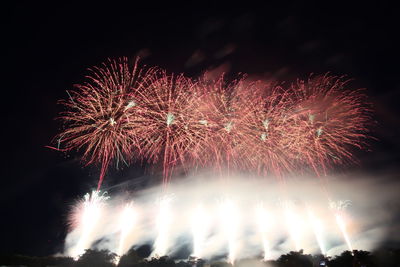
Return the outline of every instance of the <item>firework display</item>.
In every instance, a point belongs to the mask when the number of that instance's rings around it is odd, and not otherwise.
[[[228,262],[233,263],[239,259],[250,256],[258,256],[265,260],[271,259],[285,251],[303,249],[307,252],[321,253],[328,256],[346,248],[352,251],[353,247],[359,247],[364,241],[363,236],[357,234],[364,227],[355,222],[356,217],[350,215],[348,210],[342,205],[339,211],[333,202],[329,203],[324,200],[322,193],[310,186],[305,189],[307,193],[303,199],[287,198],[282,200],[279,193],[265,193],[265,187],[275,190],[279,183],[271,183],[266,181],[250,182],[243,179],[232,179],[228,188],[222,180],[212,179],[203,187],[194,186],[197,182],[182,187],[177,183],[172,183],[169,187],[174,194],[159,193],[162,187],[141,193],[133,198],[117,197],[108,199],[97,191],[86,197],[75,205],[72,214],[75,221],[67,237],[66,254],[77,258],[87,248],[105,248],[121,256],[131,248],[146,244],[152,246],[151,258],[175,254],[176,250],[185,246],[193,258],[209,259],[219,255],[225,255]],[[297,186],[291,185],[292,190],[299,190]]]
[[[136,159],[162,165],[164,185],[168,183],[176,166],[196,168],[201,167],[234,170],[238,169],[253,170],[264,174],[271,173],[277,176],[307,167],[317,173],[324,172],[327,166],[353,159],[350,147],[363,148],[368,135],[369,109],[361,90],[346,90],[347,81],[341,77],[327,75],[311,77],[306,81],[300,80],[287,88],[263,81],[249,82],[243,77],[229,83],[222,77],[212,81],[205,78],[193,79],[180,75],[168,74],[159,68],[139,69],[136,61],[131,65],[126,57],[110,61],[91,69],[86,82],[76,86],[76,90],[69,92],[69,99],[61,102],[67,109],[60,117],[66,127],[57,137],[58,149],[64,151],[83,150],[83,158],[88,164],[101,163],[101,169],[98,190],[110,164],[114,162],[118,165]]]
[[[288,241],[283,249],[317,248],[323,254],[328,253],[329,237],[326,218],[332,217],[335,225],[329,225],[329,230],[341,236],[350,252],[353,248],[347,217],[343,210],[349,203],[345,201],[334,202],[323,184],[324,199],[330,203],[333,212],[321,206],[320,196],[311,206],[308,200],[299,206],[293,201],[280,201],[279,207],[265,205],[263,186],[254,187],[246,195],[243,190],[247,185],[241,184],[238,191],[227,193],[228,184],[234,184],[233,176],[238,173],[264,177],[269,176],[278,177],[280,198],[290,199],[285,177],[311,171],[318,177],[326,176],[327,167],[354,160],[352,148],[363,149],[369,136],[370,108],[362,91],[347,89],[348,80],[343,77],[327,75],[313,76],[289,85],[265,81],[252,81],[243,75],[229,82],[222,76],[211,79],[204,75],[196,79],[169,73],[159,67],[139,68],[137,60],[132,63],[126,58],[119,58],[90,69],[86,82],[75,86],[76,90],[68,92],[69,98],[60,102],[67,109],[60,116],[65,128],[57,137],[57,150],[63,151],[82,150],[85,164],[101,164],[100,176],[97,188],[75,207],[72,213],[72,228],[66,239],[67,254],[76,257],[95,242],[107,241],[104,246],[122,256],[130,247],[152,240],[153,248],[151,255],[156,257],[173,254],[175,241],[191,232],[192,258],[209,258],[224,252],[228,262],[232,263],[249,252],[243,251],[243,244],[250,242],[266,261],[275,254],[278,240],[282,238]],[[163,170],[163,194],[150,197],[158,200],[156,205],[149,204],[147,197],[139,203],[132,200],[109,204],[106,196],[99,193],[101,185],[110,165],[128,164],[133,161],[146,162]],[[175,170],[209,170],[229,179],[222,179],[224,185],[210,197],[210,189],[200,193],[188,189],[201,190],[204,186],[191,185],[182,190],[181,203],[171,194],[172,180]],[[120,216],[105,216],[120,209]],[[179,212],[182,220],[179,224],[176,216]],[[311,245],[307,240],[316,240]],[[280,236],[274,236],[278,230]]]

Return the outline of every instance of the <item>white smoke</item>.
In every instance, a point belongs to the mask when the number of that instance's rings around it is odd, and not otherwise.
[[[339,211],[345,221],[347,234],[354,249],[370,250],[380,245],[383,240],[388,240],[387,236],[399,228],[393,221],[399,210],[399,206],[392,203],[399,191],[399,183],[392,179],[369,177],[365,175],[344,175],[340,177],[305,177],[287,178],[284,182],[271,178],[263,178],[240,174],[227,177],[210,173],[203,173],[172,182],[166,189],[161,186],[156,186],[128,194],[124,193],[110,195],[110,199],[104,201],[96,222],[91,222],[90,239],[79,222],[66,237],[65,254],[75,256],[81,237],[85,236],[88,248],[108,249],[119,254],[125,253],[130,247],[145,244],[153,244],[153,256],[174,255],[185,246],[191,251],[193,256],[205,259],[225,255],[227,260],[231,261],[251,257],[277,258],[282,254],[298,249],[303,249],[305,253],[320,253],[325,250],[327,255],[336,255],[349,248],[335,218],[336,211],[329,207],[332,201],[351,204]],[[121,221],[121,217],[129,202],[135,216],[131,223]],[[82,206],[81,202],[76,205],[75,214],[79,219]],[[260,216],[260,206],[265,214]]]

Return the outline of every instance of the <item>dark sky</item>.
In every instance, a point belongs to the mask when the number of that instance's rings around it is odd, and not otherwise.
[[[345,74],[354,79],[353,86],[366,88],[374,105],[378,125],[374,131],[377,141],[371,141],[370,152],[359,152],[360,164],[355,167],[371,171],[394,168],[399,159],[399,93],[400,89],[399,46],[395,41],[399,30],[398,15],[395,8],[380,1],[370,4],[363,2],[352,5],[335,1],[323,1],[319,4],[306,5],[302,3],[273,5],[253,5],[244,1],[234,7],[231,3],[221,6],[206,2],[197,2],[190,5],[158,5],[152,1],[128,6],[121,4],[71,4],[67,1],[42,4],[32,1],[3,8],[6,15],[2,35],[4,67],[2,82],[2,106],[6,115],[2,119],[2,147],[3,161],[0,198],[1,218],[0,252],[45,255],[60,251],[66,232],[66,214],[71,203],[94,186],[98,175],[98,168],[83,168],[77,155],[67,156],[45,148],[60,128],[60,123],[54,120],[61,108],[56,101],[66,97],[65,90],[82,81],[86,68],[100,63],[110,57],[144,55],[143,64],[158,65],[174,72],[182,72],[194,77],[203,70],[222,66],[231,73],[243,72],[262,77],[271,77],[291,81],[297,77],[305,78],[311,73]],[[140,176],[142,170],[133,166],[106,182],[110,185]],[[195,53],[200,60],[189,60]]]

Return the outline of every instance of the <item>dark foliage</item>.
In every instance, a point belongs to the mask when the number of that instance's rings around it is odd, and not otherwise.
[[[117,257],[117,255],[107,250],[92,250],[88,249],[83,255],[81,255],[77,262],[76,262],[74,266],[79,267],[90,267],[94,266],[99,267],[111,267],[115,266],[114,262],[116,261]]]
[[[93,250],[89,249],[75,261],[69,257],[58,257],[54,256],[44,257],[32,257],[20,255],[0,255],[0,266],[16,266],[39,267],[55,266],[64,267],[203,267],[207,266],[214,267],[230,267],[234,266],[241,267],[400,267],[400,250],[392,250],[380,249],[373,252],[353,250],[353,252],[345,251],[339,255],[332,257],[326,257],[323,255],[314,255],[304,254],[302,250],[298,252],[293,251],[287,254],[280,256],[277,260],[263,261],[257,258],[251,259],[243,259],[236,261],[234,265],[224,261],[211,262],[207,262],[201,259],[191,258],[187,260],[176,261],[166,256],[155,258],[146,259],[141,257],[136,250],[132,249],[122,256],[119,260],[117,255],[107,250]]]

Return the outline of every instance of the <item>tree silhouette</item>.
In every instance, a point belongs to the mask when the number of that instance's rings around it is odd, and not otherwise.
[[[262,261],[260,258],[246,259],[242,259],[235,262],[234,267],[333,267],[400,267],[400,249],[394,250],[380,249],[373,252],[354,250],[353,252],[345,251],[339,255],[332,258],[327,257],[323,255],[316,255],[312,256],[303,253],[303,251],[293,252],[283,255],[277,260]],[[0,255],[0,266],[16,266],[39,267],[55,266],[60,267],[116,267],[115,263],[117,258],[117,255],[107,250],[91,250],[89,249],[76,261],[69,257],[55,256],[39,257],[35,257],[20,255]],[[158,258],[144,259],[136,250],[132,249],[121,257],[117,267],[201,267],[205,266],[216,267],[232,267],[233,265],[224,261],[213,262],[195,258],[191,258],[177,262],[166,256]],[[325,261],[325,265],[320,264]]]
[[[135,249],[130,249],[127,253],[121,257],[119,262],[118,267],[129,267],[138,266],[142,263],[143,259],[144,258],[140,257]]]
[[[83,255],[81,255],[79,259],[75,264],[76,267],[115,267],[114,263],[117,258],[117,255],[107,250],[95,250],[87,249]]]
[[[313,255],[312,258],[313,266],[319,266],[317,267],[323,266],[327,266],[330,259],[331,258],[324,256],[326,255],[318,254],[317,255]],[[326,265],[323,265],[324,264]]]
[[[343,251],[339,256],[335,256],[330,262],[330,267],[353,267],[354,260],[353,257],[352,253],[349,251]]]
[[[303,254],[303,250],[301,250],[298,252],[291,251],[290,253],[280,256],[278,260],[277,259],[278,266],[283,267],[313,267],[313,260],[311,255],[309,255]]]
[[[373,259],[373,258],[370,252],[366,251],[359,250],[355,250],[353,251],[354,257],[353,266],[354,264],[361,267],[364,266],[374,266]]]

